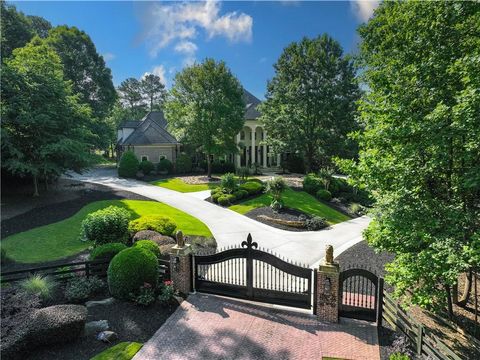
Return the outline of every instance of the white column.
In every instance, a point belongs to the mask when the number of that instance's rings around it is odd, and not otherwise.
[[[238,169],[241,165],[241,158],[239,153],[236,153],[235,156],[235,160],[236,166]],[[240,143],[240,133],[236,135],[236,143],[238,149],[238,144]],[[242,149],[238,150],[241,151],[241,150]]]
[[[253,165],[256,161],[256,155],[255,144],[256,126],[252,127],[251,128],[251,164]]]
[[[267,168],[267,145],[265,144],[261,146],[263,146],[263,167]],[[265,143],[266,139],[266,131],[263,129],[262,128],[263,134],[263,140]]]
[[[277,165],[279,168],[281,160],[281,156],[279,153],[277,156]]]

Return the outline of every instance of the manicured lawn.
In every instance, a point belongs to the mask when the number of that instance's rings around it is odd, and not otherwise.
[[[177,209],[162,203],[153,201],[127,200],[107,200],[94,202],[85,206],[73,216],[61,221],[10,236],[2,240],[1,246],[7,251],[7,255],[16,261],[26,263],[50,261],[73,255],[88,248],[92,243],[79,240],[81,223],[88,213],[113,205],[123,207],[130,211],[132,220],[143,215],[164,215],[173,219],[177,224],[177,228],[181,230],[187,235],[195,235],[209,237],[213,236],[207,226],[197,219]]]
[[[162,187],[172,190],[184,193],[189,192],[194,192],[212,189],[218,186],[218,184],[187,184],[182,180],[178,178],[169,178],[167,179],[163,179],[152,181],[151,184]]]
[[[351,219],[346,215],[342,214],[342,213],[319,201],[314,197],[307,193],[302,191],[296,191],[288,189],[283,193],[282,198],[286,207],[299,210],[313,216],[319,216],[325,218],[330,224],[334,224]],[[231,205],[230,209],[239,213],[244,214],[256,208],[260,207],[269,206],[271,201],[271,195],[264,194],[252,199],[248,200],[232,206]]]

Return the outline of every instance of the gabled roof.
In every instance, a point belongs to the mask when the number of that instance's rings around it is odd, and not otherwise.
[[[262,102],[252,94],[246,90],[244,88],[243,93],[243,99],[246,105],[245,118],[247,120],[252,120],[257,118],[260,116],[260,112],[257,110],[257,106]]]
[[[136,128],[140,123],[140,121],[136,120],[126,120],[119,124],[118,129],[125,128]]]
[[[125,139],[120,140],[119,145],[143,145],[166,144],[178,144],[177,140],[166,130],[167,122],[162,111],[155,111],[147,114],[141,121],[137,121],[138,124],[134,131]]]

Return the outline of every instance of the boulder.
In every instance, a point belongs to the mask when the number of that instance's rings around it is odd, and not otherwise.
[[[109,329],[109,324],[107,320],[100,320],[96,321],[91,321],[85,324],[84,332],[83,334],[84,336],[88,336],[97,335],[98,333]]]
[[[133,238],[133,242],[135,243],[136,241],[143,240],[149,240],[153,241],[158,244],[157,245],[161,246],[170,244],[174,245],[176,242],[172,237],[166,236],[154,231],[150,230],[143,230],[136,233]]]
[[[112,297],[101,300],[95,301],[87,301],[84,305],[88,308],[100,305],[104,305],[105,306],[113,304],[115,301],[116,300]]]

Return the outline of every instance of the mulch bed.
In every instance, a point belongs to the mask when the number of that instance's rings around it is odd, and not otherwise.
[[[260,217],[258,215],[264,215],[272,218],[290,221],[294,221],[299,220],[299,216],[303,214],[306,218],[310,218],[309,215],[298,210],[285,208],[281,212],[275,213],[271,208],[267,206],[254,209],[244,215],[250,218],[270,226],[280,229],[284,230],[300,232],[304,231],[308,231],[305,227],[304,229],[285,225],[279,224]]]
[[[23,359],[36,360],[67,359],[76,360],[87,360],[108,348],[120,342],[127,341],[134,341],[143,343],[150,339],[153,335],[175,310],[178,304],[167,306],[163,306],[158,302],[148,307],[141,307],[128,302],[116,301],[110,305],[99,305],[88,308],[88,316],[87,321],[107,320],[111,330],[118,334],[118,340],[109,344],[96,340],[94,336],[80,338],[77,341],[65,344],[51,345],[47,347],[35,349],[30,356]]]

